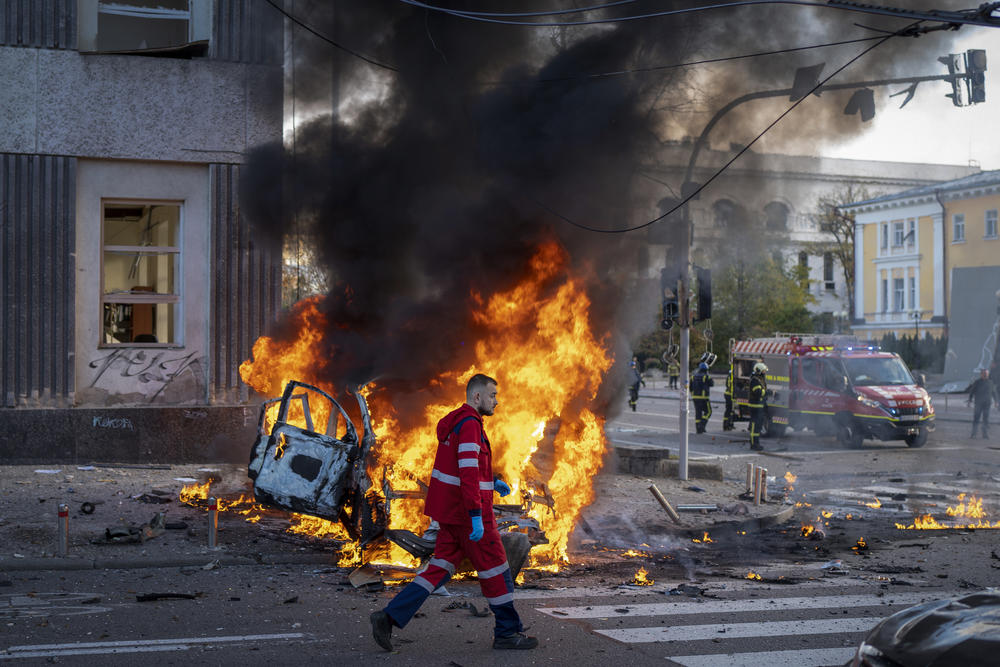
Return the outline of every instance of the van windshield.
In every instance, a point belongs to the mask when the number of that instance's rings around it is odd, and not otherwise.
[[[843,362],[852,385],[870,386],[889,385],[907,385],[914,384],[914,380],[906,367],[898,357],[889,358],[844,358]]]

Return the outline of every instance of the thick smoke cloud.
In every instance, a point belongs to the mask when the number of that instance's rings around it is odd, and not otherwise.
[[[554,237],[567,249],[575,266],[588,266],[597,328],[613,332],[621,359],[631,335],[655,321],[656,300],[636,292],[637,259],[647,234],[595,234],[571,225],[551,212],[588,226],[616,230],[656,216],[662,193],[640,195],[634,187],[638,168],[654,159],[666,125],[687,123],[671,111],[726,94],[779,85],[796,66],[815,62],[814,55],[756,59],[714,73],[712,82],[690,79],[691,70],[671,69],[651,73],[588,78],[581,75],[676,63],[698,57],[750,52],[859,35],[849,17],[807,10],[757,8],[583,28],[539,29],[478,23],[389,1],[361,0],[334,3],[298,0],[285,6],[323,35],[398,70],[392,73],[364,62],[296,28],[294,90],[299,110],[319,109],[335,95],[343,114],[323,114],[298,127],[293,148],[273,146],[256,150],[243,172],[244,213],[275,243],[297,223],[306,225],[322,261],[332,272],[337,283],[325,304],[331,327],[326,337],[329,380],[342,387],[376,378],[415,390],[442,369],[470,359],[470,341],[484,335],[470,319],[472,296],[508,288],[526,274],[527,262],[540,241]],[[841,131],[838,112],[813,114],[812,123]],[[511,11],[522,3],[469,2],[477,10]],[[627,4],[629,14],[665,9],[665,2]],[[896,69],[892,58],[882,57],[868,74]]]

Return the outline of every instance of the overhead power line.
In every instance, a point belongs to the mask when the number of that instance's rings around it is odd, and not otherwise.
[[[570,75],[563,77],[555,77],[506,81],[502,80],[498,81],[486,82],[481,85],[532,85],[542,83],[553,83],[578,80],[596,79],[681,68],[707,64],[711,64],[766,56],[783,54],[877,40],[884,38],[882,36],[869,37],[797,47],[790,47],[782,49],[714,58],[664,65],[653,66],[588,74]]]
[[[935,10],[924,11],[886,7],[850,2],[843,0],[829,0],[823,3],[812,0],[744,0],[625,16],[575,21],[518,21],[507,18],[496,18],[479,13],[453,9],[425,3],[418,0],[398,0],[402,3],[474,21],[499,24],[532,27],[558,27],[592,25],[698,13],[708,11],[756,5],[790,5],[823,8],[860,13],[881,15],[910,20],[942,22],[959,25],[976,25],[990,27],[1000,27],[1000,18],[992,15],[1000,6],[1000,2],[986,3],[975,9],[953,11]]]
[[[534,201],[539,207],[554,216],[575,227],[596,233],[611,234],[627,233],[639,230],[652,225],[664,219],[681,208],[695,198],[711,183],[723,173],[769,131],[773,128],[807,98],[852,64],[890,39],[911,30],[912,25],[896,33],[879,38],[878,42],[866,48],[819,82],[780,114],[752,140],[744,146],[695,190],[690,193],[672,208],[661,215],[646,222],[624,229],[605,229],[593,227],[577,222],[559,213],[536,199]]]
[[[377,61],[347,47],[326,36],[314,28],[290,13],[272,0],[264,0],[272,7],[291,21],[322,40],[347,53],[357,58],[374,66],[393,72],[399,72],[397,68]]]

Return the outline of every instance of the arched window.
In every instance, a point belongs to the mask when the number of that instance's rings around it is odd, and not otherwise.
[[[764,207],[765,221],[765,225],[766,229],[779,231],[786,230],[789,213],[789,209],[784,203],[774,201],[769,203]]]
[[[720,199],[715,202],[712,207],[715,226],[720,229],[727,230],[732,230],[742,226],[745,217],[741,208],[734,202],[728,199]]]

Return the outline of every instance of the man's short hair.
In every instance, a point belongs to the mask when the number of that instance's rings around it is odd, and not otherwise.
[[[477,373],[468,382],[466,390],[467,397],[470,397],[477,392],[483,391],[490,384],[494,385],[498,384],[496,380],[484,374]]]

